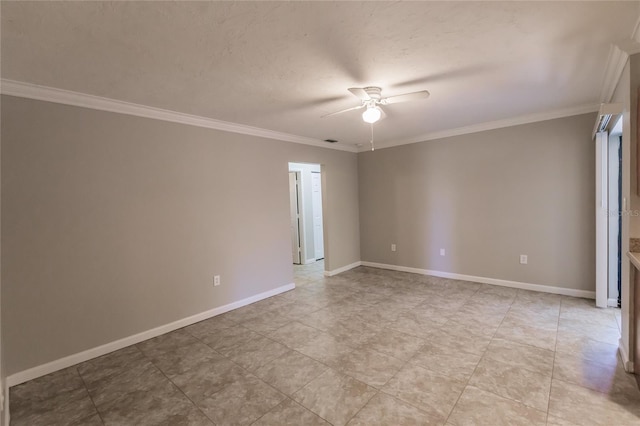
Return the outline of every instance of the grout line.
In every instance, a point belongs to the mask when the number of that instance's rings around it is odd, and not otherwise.
[[[88,387],[84,378],[76,366],[75,369],[78,375],[82,381],[85,389],[90,399],[99,418],[103,425],[105,424],[104,419],[103,419],[101,414],[94,400],[89,391]]]

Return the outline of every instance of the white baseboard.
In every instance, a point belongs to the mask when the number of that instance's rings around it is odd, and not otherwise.
[[[619,344],[618,351],[621,357],[622,362],[624,370],[628,373],[635,373],[634,366],[634,362],[630,360],[629,356],[629,352],[624,344],[623,340],[619,338]]]
[[[488,284],[527,290],[571,296],[584,298],[595,299],[595,291],[590,291],[528,283],[491,278],[466,275],[454,273],[430,270],[393,265],[362,261],[361,265],[371,267],[426,275]]]
[[[610,298],[609,300],[608,298],[607,306],[610,307],[618,307],[618,302],[617,298]]]
[[[330,277],[357,267],[362,265],[362,262],[359,261],[330,271],[324,271],[324,275]]]
[[[306,259],[303,264],[306,265],[311,264],[316,262],[316,259],[314,258],[310,259]]]
[[[38,366],[11,375],[6,378],[7,388],[86,361],[158,336],[224,313],[288,291],[295,288],[295,284],[291,283],[232,303],[191,316],[115,341]]]

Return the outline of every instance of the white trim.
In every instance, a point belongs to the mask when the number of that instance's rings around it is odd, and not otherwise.
[[[386,142],[376,142],[376,149],[382,149],[397,146],[462,135],[497,129],[543,121],[590,113],[598,111],[599,104],[590,104],[580,106],[540,113],[529,114],[517,117],[494,121],[431,133],[402,140]],[[360,147],[359,152],[370,151],[365,147]]]
[[[318,260],[314,258],[311,259],[305,259],[304,261],[304,265],[306,265],[314,263]]]
[[[45,375],[80,363],[132,345],[210,318],[224,313],[291,290],[295,288],[295,283],[290,283],[262,293],[216,308],[191,316],[115,341],[41,365],[11,375],[6,378],[8,388]]]
[[[600,100],[602,103],[606,103],[610,102],[620,79],[629,56],[627,52],[623,51],[618,45],[611,45],[608,57],[601,91]]]
[[[324,275],[328,277],[330,277],[338,274],[352,269],[362,265],[363,263],[359,261],[330,271],[324,271]]]
[[[618,306],[618,302],[617,298],[609,298],[607,302],[607,306],[609,307],[613,307],[617,308]]]
[[[378,263],[363,261],[362,266],[406,272],[440,277],[488,284],[514,288],[549,293],[558,294],[576,297],[595,299],[595,291],[590,291],[566,288],[514,281],[460,274],[455,273],[430,270]]]
[[[76,92],[6,79],[2,79],[0,90],[1,94],[93,109],[142,117],[235,133],[248,135],[314,146],[323,148],[354,152],[358,152],[355,147],[329,143],[316,139],[265,129],[188,114],[102,97]]]
[[[619,340],[619,344],[618,351],[621,357],[621,358],[623,365],[624,370],[628,373],[634,373],[634,362],[629,359],[629,352],[625,346],[622,338],[620,339]]]

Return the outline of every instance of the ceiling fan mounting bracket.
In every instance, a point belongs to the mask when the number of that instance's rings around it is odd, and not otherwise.
[[[372,99],[378,101],[381,99],[381,90],[383,90],[379,87],[371,86],[370,87],[366,87],[362,89],[369,95],[370,99]]]

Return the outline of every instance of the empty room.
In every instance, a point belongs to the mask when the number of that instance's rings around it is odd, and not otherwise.
[[[59,1],[4,1],[0,1],[0,426],[113,425],[392,425],[640,425],[640,126],[640,1],[511,2],[265,1]]]

